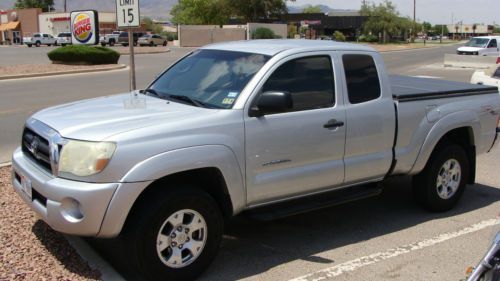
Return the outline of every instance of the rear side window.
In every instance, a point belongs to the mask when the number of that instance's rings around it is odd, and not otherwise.
[[[356,54],[347,54],[342,57],[345,70],[349,102],[352,104],[356,104],[365,102],[379,98],[381,94],[381,90],[377,70],[372,56]]]
[[[298,111],[316,109],[330,107],[335,103],[334,79],[333,74],[332,63],[329,56],[315,56],[296,59],[287,62],[282,65],[271,75],[262,88],[262,92],[274,91],[281,92],[289,92],[293,100],[293,107],[292,111]]]
[[[495,47],[496,49],[497,45],[497,40],[496,39],[492,39],[489,44],[489,47]]]

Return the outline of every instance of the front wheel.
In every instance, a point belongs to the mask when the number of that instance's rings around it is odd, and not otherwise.
[[[466,183],[469,176],[469,163],[466,152],[461,146],[454,144],[445,144],[437,148],[431,156],[426,166],[422,172],[414,177],[413,184],[413,188],[416,199],[426,208],[432,211],[440,212],[449,210],[455,206],[461,197],[465,189]]]
[[[223,230],[223,219],[217,204],[212,197],[201,190],[189,187],[185,187],[149,197],[149,200],[144,201],[132,215],[123,235],[126,249],[132,259],[133,265],[141,275],[149,280],[192,280],[202,273],[214,259],[219,247]]]

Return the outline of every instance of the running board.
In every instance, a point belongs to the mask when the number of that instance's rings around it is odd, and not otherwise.
[[[268,221],[277,219],[302,213],[321,209],[353,201],[378,195],[382,192],[382,185],[377,183],[368,184],[343,188],[339,190],[313,195],[298,199],[295,199],[283,202],[256,208],[244,212],[243,214],[257,220]]]

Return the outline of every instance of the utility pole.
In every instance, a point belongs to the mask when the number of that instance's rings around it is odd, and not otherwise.
[[[66,14],[67,10],[67,0],[64,0],[64,11]]]

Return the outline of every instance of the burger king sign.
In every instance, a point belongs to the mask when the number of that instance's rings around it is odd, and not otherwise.
[[[97,11],[89,10],[91,11],[75,11],[71,12],[71,19],[70,26],[71,24],[72,42],[74,44],[80,44],[93,45],[98,44],[99,39],[98,20],[98,15]]]

